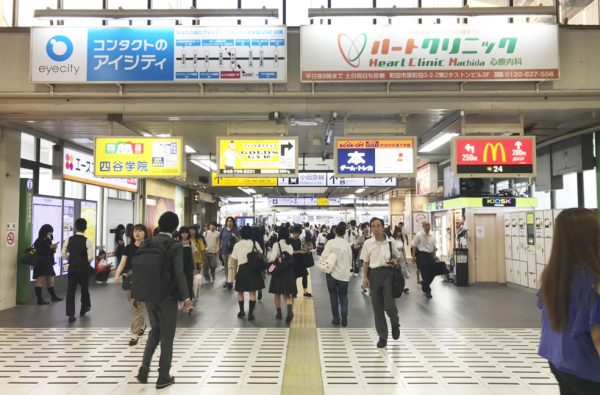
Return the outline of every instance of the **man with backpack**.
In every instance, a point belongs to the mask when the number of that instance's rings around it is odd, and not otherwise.
[[[72,236],[64,243],[62,253],[63,258],[68,258],[68,280],[66,302],[66,313],[69,323],[76,322],[75,311],[75,295],[78,284],[81,286],[81,303],[80,316],[84,316],[91,308],[91,301],[88,287],[92,268],[90,266],[90,262],[95,258],[94,243],[83,235],[87,228],[87,221],[82,218],[78,218],[74,223],[76,234]]]
[[[151,328],[144,352],[142,363],[138,371],[137,380],[141,383],[147,383],[151,360],[155,350],[160,342],[161,349],[158,378],[156,384],[157,389],[164,388],[174,383],[175,379],[170,373],[173,350],[173,342],[176,328],[178,307],[178,298],[184,301],[184,310],[187,311],[192,305],[183,269],[183,252],[182,245],[171,237],[179,225],[178,216],[172,212],[165,212],[159,219],[158,223],[160,230],[159,234],[144,242],[133,257],[131,287],[135,305],[141,301],[145,302],[150,322]]]

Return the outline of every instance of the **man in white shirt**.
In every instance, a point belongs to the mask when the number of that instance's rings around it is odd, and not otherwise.
[[[416,234],[411,243],[412,250],[412,254],[415,258],[422,278],[421,284],[423,292],[427,298],[432,298],[431,290],[430,286],[434,278],[433,273],[433,268],[435,260],[435,253],[436,249],[434,236],[430,232],[431,226],[429,222],[426,221],[422,222],[423,231]]]
[[[327,243],[321,256],[321,260],[327,260],[332,253],[337,257],[331,273],[326,274],[327,285],[330,296],[331,307],[333,319],[331,324],[347,327],[348,301],[347,295],[352,259],[352,252],[349,244],[344,238],[346,231],[346,223],[340,222],[336,228],[336,237]],[[341,311],[341,322],[340,319],[340,309]]]
[[[204,236],[206,243],[206,251],[205,249],[206,260],[203,266],[203,276],[207,282],[211,283],[215,282],[216,270],[219,260],[218,256],[219,252],[219,233],[216,229],[217,225],[216,222],[211,222],[209,228],[210,229],[205,232]]]
[[[373,237],[364,242],[360,257],[363,262],[363,288],[370,289],[376,329],[379,337],[377,348],[383,348],[387,346],[388,329],[384,311],[389,316],[392,331],[392,336],[396,341],[400,336],[398,312],[392,292],[393,266],[401,263],[403,258],[400,252],[396,247],[394,241],[384,234],[384,221],[378,218],[374,218],[369,222]]]
[[[351,271],[354,276],[358,276],[359,270],[357,266],[358,254],[358,250],[354,248],[355,245],[359,236],[359,231],[356,224],[356,220],[352,220],[349,222],[349,226],[346,232],[345,237],[346,240],[351,247],[352,253],[352,266]]]

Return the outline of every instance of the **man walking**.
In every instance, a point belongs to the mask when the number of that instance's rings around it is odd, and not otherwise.
[[[89,291],[89,282],[91,271],[90,262],[95,258],[94,243],[86,238],[84,234],[87,228],[87,224],[86,220],[82,218],[78,218],[75,222],[75,226],[76,234],[72,236],[64,243],[62,253],[62,258],[68,258],[68,284],[66,300],[66,313],[69,323],[75,322],[75,295],[78,284],[81,286],[81,305],[80,316],[84,316],[91,308],[91,303]]]
[[[215,281],[216,271],[218,265],[219,257],[219,232],[216,230],[217,226],[216,222],[211,222],[209,228],[210,229],[205,232],[204,236],[206,243],[206,248],[205,252],[206,256],[206,261],[203,265],[203,275],[207,282],[212,283]]]
[[[173,286],[169,289],[177,289],[177,292],[168,292],[164,299],[157,302],[145,301],[150,321],[151,328],[144,352],[142,363],[138,371],[137,380],[141,383],[147,383],[152,357],[156,348],[160,342],[161,348],[158,379],[155,386],[159,389],[174,384],[175,378],[170,373],[173,350],[173,343],[176,329],[178,306],[177,298],[178,296],[184,301],[183,310],[187,311],[193,305],[188,293],[188,288],[183,270],[183,249],[181,243],[172,241],[172,235],[179,225],[178,216],[172,212],[165,212],[160,218],[158,223],[160,231],[158,235],[145,242],[138,252],[143,255],[134,257],[134,263],[133,277],[135,282],[136,270],[136,259],[144,259],[143,252],[144,245],[162,245],[167,251],[166,269],[170,274],[169,278]],[[138,296],[132,286],[133,295],[135,299],[133,304],[139,304]],[[139,270],[144,270],[141,265]]]
[[[429,222],[425,221],[421,223],[424,230],[416,234],[411,244],[411,251],[416,260],[418,268],[421,274],[421,286],[423,292],[427,298],[432,298],[431,290],[430,286],[434,278],[433,272],[435,259],[435,253],[436,249],[434,236],[430,232],[431,226]]]
[[[364,276],[363,289],[370,289],[376,329],[379,337],[377,348],[383,348],[387,346],[388,329],[384,311],[389,316],[393,339],[397,340],[400,336],[400,328],[398,313],[392,291],[393,266],[401,262],[402,256],[391,239],[384,234],[384,221],[378,218],[374,218],[369,222],[373,237],[364,242],[360,257],[363,261],[363,272]]]
[[[351,271],[355,277],[358,276],[359,271],[357,263],[358,259],[358,249],[355,249],[355,245],[359,236],[359,233],[355,219],[349,222],[350,226],[346,232],[345,238],[351,248],[352,252],[352,260]]]

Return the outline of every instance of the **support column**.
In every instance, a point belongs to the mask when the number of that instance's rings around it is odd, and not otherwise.
[[[20,133],[6,129],[0,128],[0,182],[2,193],[0,203],[0,311],[16,305],[17,268],[18,252],[16,237],[8,247],[7,236],[7,224],[19,224],[20,168]],[[14,234],[18,235],[18,228]]]
[[[597,214],[600,219],[600,132],[596,132],[594,138],[595,136],[595,162],[596,180],[597,200]]]

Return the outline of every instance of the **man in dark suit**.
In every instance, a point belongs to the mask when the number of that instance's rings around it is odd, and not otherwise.
[[[176,328],[178,308],[177,296],[184,301],[184,310],[187,311],[192,305],[183,269],[183,254],[182,245],[178,242],[171,242],[173,232],[178,228],[179,222],[178,216],[172,212],[166,212],[160,218],[158,223],[160,232],[150,240],[150,243],[168,246],[168,265],[171,272],[171,279],[175,284],[179,295],[170,294],[160,301],[155,303],[145,302],[150,321],[151,328],[144,352],[142,364],[139,369],[137,378],[140,383],[147,383],[150,364],[155,350],[160,342],[161,350],[159,364],[159,373],[156,385],[158,389],[167,387],[175,382],[175,378],[170,373],[173,349],[173,344]],[[134,305],[140,302],[134,299]]]

